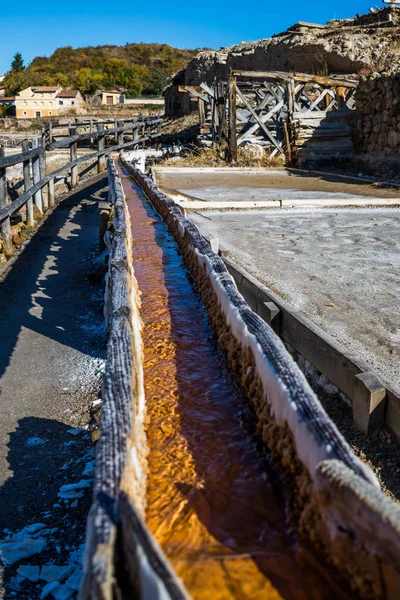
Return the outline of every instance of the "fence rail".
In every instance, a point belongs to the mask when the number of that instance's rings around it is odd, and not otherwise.
[[[41,137],[22,143],[22,153],[6,156],[4,147],[0,147],[0,237],[4,253],[9,257],[13,252],[11,225],[10,218],[26,205],[26,224],[31,227],[34,223],[34,204],[39,217],[55,204],[55,182],[70,178],[71,189],[79,183],[78,165],[93,160],[97,161],[89,168],[97,167],[97,173],[105,171],[105,157],[113,152],[130,147],[142,145],[160,136],[161,118],[141,120],[130,120],[128,125],[124,120],[107,122],[116,126],[109,129],[104,128],[105,122],[97,122],[95,131],[90,123],[77,123],[67,126],[69,135],[51,143],[51,126],[44,130]],[[22,164],[24,192],[10,203],[7,186],[7,168],[13,167]],[[47,152],[69,147],[71,160],[66,164],[46,175],[46,158]],[[78,145],[89,140],[91,145],[97,144],[97,151],[77,157]],[[77,125],[90,126],[91,132],[76,133]],[[110,137],[114,138],[110,143]]]

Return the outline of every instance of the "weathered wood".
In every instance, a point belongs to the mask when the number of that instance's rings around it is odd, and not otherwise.
[[[101,123],[97,123],[98,146],[98,153],[104,152],[105,146],[104,125]],[[98,156],[97,169],[98,173],[104,172],[105,168],[105,158],[104,154],[99,154]]]
[[[24,192],[25,191],[29,190],[32,184],[30,159],[23,161]],[[34,223],[33,200],[31,197],[26,204],[26,224],[31,227]],[[22,144],[23,153],[28,152],[30,145],[29,141],[24,141]]]
[[[284,82],[293,79],[298,82],[317,83],[329,86],[335,87],[339,85],[344,87],[353,88],[357,88],[358,82],[354,80],[342,78],[332,78],[301,73],[279,72],[268,72],[246,71],[233,70],[233,76],[238,77],[246,77],[250,79],[267,79]]]
[[[73,164],[71,168],[71,188],[75,187],[79,183],[78,169],[77,164]],[[74,162],[77,158],[77,140],[70,144],[70,163]],[[76,137],[76,127],[70,126],[69,131],[69,137]]]
[[[32,159],[32,163],[33,183],[36,184],[41,181],[40,163],[39,154]],[[33,198],[37,209],[40,213],[43,213],[42,196],[42,190],[38,189],[35,193]],[[39,148],[39,143],[38,138],[34,138],[32,141],[33,148]]]
[[[276,113],[281,110],[284,105],[284,101],[282,100],[270,110],[265,114],[261,115],[259,118],[262,123],[266,123]],[[237,144],[239,145],[251,135],[259,128],[259,124],[257,123],[253,125],[247,130],[243,133],[241,133],[237,140]]]
[[[119,120],[118,122],[117,120],[117,128],[120,130],[116,138],[116,142],[118,145],[122,145],[124,142],[124,132],[125,124],[123,120]]]
[[[246,105],[254,119],[270,141],[277,149],[281,154],[281,148],[278,143],[273,137],[270,132],[261,119],[253,109],[249,103],[246,98],[241,92],[239,88],[237,88],[237,93],[242,101]]]
[[[204,100],[200,99],[199,100],[198,105],[199,123],[201,128],[204,125],[205,121],[205,104]],[[214,113],[214,112],[213,110],[212,113]],[[214,116],[214,114],[213,114],[213,118]]]
[[[8,218],[1,223],[0,228],[0,235],[3,253],[5,254],[6,258],[10,258],[13,254],[14,250],[12,242],[11,231],[10,219]],[[8,203],[7,190],[7,185],[6,168],[0,168],[0,210],[6,207]],[[4,147],[0,147],[0,159],[5,156],[5,151]]]
[[[7,157],[0,157],[0,168],[5,168],[13,166],[19,164],[25,160],[39,156],[39,154],[43,152],[43,148],[36,147],[31,149],[24,153],[16,154],[11,155]]]
[[[45,143],[43,137],[38,139],[39,148],[43,148],[43,152],[39,156],[40,178],[40,180],[44,179],[46,175],[46,170],[45,153],[44,149]],[[42,204],[43,212],[46,212],[48,209],[48,193],[47,186],[42,188]]]
[[[49,181],[48,185],[49,195],[49,207],[54,207],[55,203],[55,195],[54,182],[54,178],[51,178]]]
[[[353,421],[364,434],[368,434],[371,430],[381,427],[384,423],[384,417],[386,393],[386,389],[372,372],[364,372],[356,375],[354,382],[354,388],[352,400],[353,414]]]
[[[236,79],[233,75],[231,70],[229,78],[228,99],[229,118],[228,116],[228,162],[232,164],[237,161],[237,143],[236,126],[236,122],[237,102],[236,104],[237,90]]]

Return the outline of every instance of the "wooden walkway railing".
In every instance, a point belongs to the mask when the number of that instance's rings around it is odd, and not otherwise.
[[[69,135],[55,141],[50,129],[45,130],[41,138],[34,138],[32,142],[27,141],[22,144],[22,152],[5,157],[5,148],[0,147],[0,236],[4,253],[10,257],[13,252],[10,218],[26,205],[26,224],[31,227],[34,223],[34,204],[39,217],[55,204],[55,184],[60,180],[70,179],[71,189],[79,183],[78,165],[95,159],[94,163],[83,171],[83,174],[97,165],[97,173],[104,172],[106,156],[115,151],[141,145],[160,136],[160,129],[162,118],[139,121],[96,122],[96,130],[92,126],[89,132],[77,133],[77,126],[90,127],[90,123],[77,123],[67,126]],[[22,164],[24,191],[19,197],[9,203],[6,168]],[[68,163],[46,175],[46,152],[69,147],[70,154]],[[97,150],[78,157],[78,145],[83,143],[90,147],[96,144]],[[113,128],[106,129],[104,124],[116,124]]]

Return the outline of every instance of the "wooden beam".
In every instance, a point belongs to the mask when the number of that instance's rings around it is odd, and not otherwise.
[[[28,159],[23,162],[24,191],[26,192],[30,188],[32,184],[31,171],[30,160]],[[33,201],[31,197],[27,202],[26,207],[26,224],[31,227],[34,223]],[[28,152],[30,148],[30,142],[25,140],[22,144],[22,149],[24,153]]]
[[[351,88],[357,88],[358,84],[358,81],[342,78],[338,78],[338,79],[301,73],[289,72],[269,72],[247,71],[241,71],[236,70],[232,73],[236,77],[247,77],[253,79],[267,79],[284,82],[293,79],[296,81],[301,82],[318,83],[330,87],[341,86]]]
[[[236,79],[231,70],[229,78],[228,101],[229,116],[228,123],[228,162],[232,164],[237,161],[237,147],[236,124],[236,120],[237,104],[236,105],[237,88]]]
[[[281,153],[281,149],[276,141],[271,134],[268,129],[261,120],[248,101],[237,87],[237,93],[242,101],[247,107],[250,111],[253,117],[271,142],[277,149]]]

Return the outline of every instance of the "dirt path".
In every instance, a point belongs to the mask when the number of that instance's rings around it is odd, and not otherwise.
[[[0,287],[0,548],[4,570],[0,598],[38,599],[46,585],[66,599],[75,597],[80,575],[80,564],[86,517],[91,497],[90,493],[94,454],[89,429],[92,409],[99,406],[98,398],[105,354],[105,332],[103,322],[103,302],[102,261],[98,257],[98,201],[106,199],[107,181],[103,177],[68,197],[54,210],[16,262]],[[79,484],[60,493],[60,488],[67,484]],[[56,571],[55,566],[65,567],[64,571]],[[23,559],[12,562],[19,554]],[[30,550],[37,551],[28,557]]]

